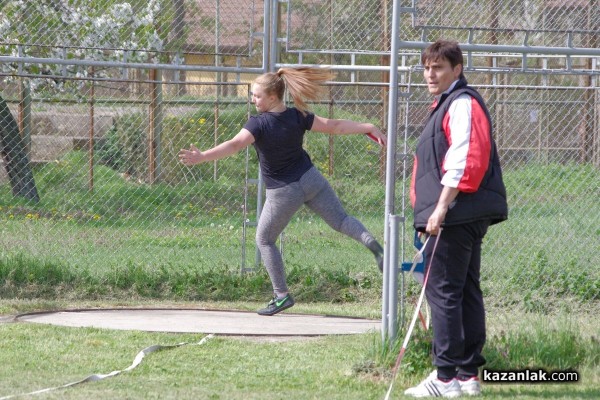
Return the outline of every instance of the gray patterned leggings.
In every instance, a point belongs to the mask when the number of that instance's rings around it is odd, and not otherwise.
[[[300,180],[279,188],[266,190],[266,200],[258,224],[256,236],[256,241],[273,286],[274,293],[278,296],[288,291],[285,272],[282,257],[275,243],[278,237],[301,206],[305,204],[335,230],[340,232],[360,242],[367,247],[376,240],[357,219],[347,214],[329,183],[314,166],[302,176]]]

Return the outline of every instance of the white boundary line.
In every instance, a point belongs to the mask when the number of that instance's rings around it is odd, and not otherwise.
[[[194,343],[184,342],[173,345],[153,345],[145,348],[138,353],[130,366],[123,370],[119,370],[113,371],[107,374],[93,374],[79,381],[69,383],[59,386],[47,388],[27,393],[24,393],[0,397],[0,400],[4,400],[11,399],[22,396],[34,395],[74,386],[84,383],[98,381],[121,374],[121,373],[130,371],[138,366],[142,361],[146,355],[160,350],[171,349],[191,344],[194,345],[202,345],[208,340],[214,337],[214,334],[209,334],[199,341],[200,342]]]

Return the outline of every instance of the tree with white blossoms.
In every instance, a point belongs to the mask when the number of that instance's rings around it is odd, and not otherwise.
[[[60,59],[152,63],[162,61],[160,57],[168,56],[165,50],[166,37],[173,28],[173,20],[183,24],[183,13],[182,0],[131,0],[127,2],[115,0],[92,1],[82,0],[0,0],[0,53],[6,56],[49,59],[48,63],[0,63],[0,69],[5,75],[7,81],[26,75],[21,83],[33,92],[44,92],[47,97],[59,92],[69,93],[81,99],[81,88],[85,80],[64,78],[84,78],[89,76],[90,70],[84,65],[63,65],[49,60]],[[15,195],[34,201],[39,201],[23,140],[20,135],[18,126],[4,99],[0,95],[0,151]],[[171,38],[170,46],[175,47],[183,43],[184,27],[176,27],[179,34]],[[96,68],[93,73],[97,77],[106,76],[108,69]],[[173,8],[181,15],[173,16]]]
[[[127,2],[115,0],[92,1],[86,0],[0,0],[0,53],[17,57],[34,57],[52,59],[83,59],[96,61],[137,62],[149,63],[157,62],[165,48],[166,38],[173,15],[173,0],[131,0]],[[22,64],[20,68],[18,63],[2,63],[1,67],[2,72],[12,74],[20,72],[38,75],[77,77],[87,77],[90,71],[84,66],[69,65],[65,66],[50,62],[46,64]],[[44,87],[64,90],[63,82],[54,79],[32,78],[30,82],[31,91],[35,91]],[[96,69],[95,76],[103,76],[103,69]]]

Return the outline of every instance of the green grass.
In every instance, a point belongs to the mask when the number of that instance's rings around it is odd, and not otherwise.
[[[85,155],[74,152],[58,163],[45,165],[35,174],[42,201],[37,205],[13,198],[7,185],[0,186],[0,314],[79,307],[156,306],[167,304],[255,310],[270,297],[270,284],[264,269],[241,275],[241,184],[222,175],[217,181],[193,175],[188,183],[148,185],[125,179],[109,167],[96,167],[94,192],[88,190]],[[482,283],[488,307],[489,337],[485,352],[491,368],[574,368],[583,374],[579,384],[549,385],[486,385],[488,398],[599,398],[598,313],[600,297],[600,272],[595,248],[599,248],[597,171],[590,166],[536,165],[505,171],[511,213],[508,221],[490,229],[484,245]],[[311,398],[383,399],[399,343],[383,347],[377,334],[277,343],[259,343],[220,337],[204,348],[184,347],[150,355],[138,369],[117,378],[45,395],[49,398],[228,398]],[[197,336],[65,328],[19,324],[0,324],[0,396],[76,381],[92,373],[125,368],[141,348],[157,343],[166,344],[198,340]],[[370,253],[307,212],[301,210],[285,230],[284,253],[288,283],[297,300],[296,311],[380,318],[381,276]],[[347,160],[346,175],[336,172],[330,181],[348,208],[380,239],[382,234],[383,185],[370,175],[355,176],[361,164]],[[411,342],[394,394],[399,399],[404,387],[418,383],[431,369],[429,356],[430,338],[419,330]],[[253,230],[249,230],[248,265],[254,266]],[[420,288],[408,277],[407,305]],[[406,238],[406,259],[412,255],[410,226]],[[286,372],[286,380],[272,382],[277,370]],[[571,315],[571,319],[558,319],[559,315]]]
[[[71,152],[61,162],[44,165],[36,174],[42,201],[37,205],[13,198],[7,185],[0,187],[0,233],[3,239],[0,254],[0,292],[5,296],[52,296],[66,292],[77,298],[114,298],[134,296],[176,300],[225,300],[268,297],[269,288],[263,269],[242,278],[239,274],[242,261],[241,185],[222,175],[218,180],[192,179],[191,183],[172,186],[165,184],[148,185],[125,179],[107,166],[96,166],[94,191],[89,190],[85,153]],[[600,231],[594,221],[600,215],[595,184],[600,179],[592,166],[550,164],[525,166],[505,172],[510,208],[509,220],[490,229],[484,244],[482,286],[489,303],[538,312],[572,309],[582,306],[597,308],[600,300],[600,274],[598,253],[591,250],[600,247]],[[301,301],[358,302],[380,296],[380,281],[370,253],[350,239],[333,231],[309,212],[301,210],[285,230],[284,255],[291,286]],[[378,180],[367,182],[361,177],[331,177],[332,184],[349,211],[356,210],[360,220],[381,240],[383,227],[381,213],[384,187]],[[411,211],[407,210],[404,260],[412,256]],[[247,231],[247,266],[254,266],[254,229]],[[409,278],[408,294],[412,296],[417,288]],[[327,140],[324,136],[315,135],[315,141]],[[344,171],[358,171],[349,167]]]
[[[242,275],[238,270],[230,270],[217,266],[209,268],[197,268],[191,265],[171,267],[167,264],[160,266],[129,262],[122,265],[115,264],[100,271],[89,268],[74,269],[59,262],[40,262],[30,257],[21,255],[0,258],[0,278],[3,282],[0,292],[4,298],[51,298],[66,294],[70,297],[81,299],[122,298],[126,299],[130,297],[173,300],[238,300],[259,301],[269,298],[271,290],[270,281],[264,269]],[[370,255],[366,255],[369,267],[360,268],[368,271],[351,271],[346,267],[329,268],[321,267],[316,268],[299,265],[288,265],[288,284],[298,300],[312,302],[348,303],[376,298],[380,290],[380,275]]]
[[[200,346],[189,345],[152,353],[135,369],[112,378],[44,394],[44,398],[77,399],[95,398],[162,399],[286,399],[382,399],[387,389],[398,346],[387,352],[378,334],[333,336],[285,341],[260,341],[248,339],[217,337]],[[141,349],[155,344],[170,345],[183,342],[197,343],[204,335],[155,333],[84,328],[70,328],[26,323],[0,324],[0,396],[26,392],[77,381],[95,373],[107,373],[128,367]],[[600,344],[597,338],[585,335],[565,317],[554,319],[539,317],[524,318],[518,325],[503,325],[500,319],[489,318],[504,330],[501,335],[491,334],[484,352],[490,369],[543,368],[547,370],[574,369],[580,373],[580,382],[560,385],[484,384],[484,398],[500,399],[516,397],[527,399],[590,399],[599,397],[600,369]],[[402,398],[404,388],[415,384],[430,371],[430,333],[417,328],[411,341],[396,381],[393,398]],[[31,306],[14,303],[3,306],[17,309]]]

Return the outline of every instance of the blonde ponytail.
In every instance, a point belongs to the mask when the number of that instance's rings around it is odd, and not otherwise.
[[[254,82],[262,86],[266,93],[275,93],[279,99],[283,99],[286,87],[290,95],[296,108],[302,112],[307,111],[307,106],[304,100],[316,100],[321,97],[323,90],[322,84],[332,79],[336,76],[328,69],[322,68],[298,67],[300,68],[281,68],[275,73],[269,73],[259,76]]]

